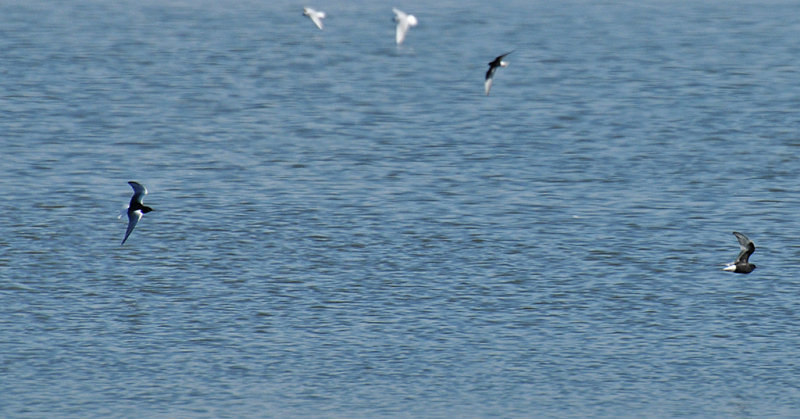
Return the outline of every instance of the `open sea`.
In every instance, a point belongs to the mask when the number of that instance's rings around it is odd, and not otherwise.
[[[792,0],[632,1],[320,1],[315,4],[284,0],[1,0],[0,19],[0,418],[291,418],[800,417],[800,3]],[[126,219],[116,219],[132,195],[129,179],[146,185],[151,208],[122,247]],[[732,231],[742,231],[756,243],[755,272],[745,276],[721,271],[740,251]],[[395,45],[392,5],[418,17],[402,46]],[[508,67],[497,70],[490,97],[483,93],[487,62],[510,50]],[[322,32],[301,12],[304,5],[327,12]]]

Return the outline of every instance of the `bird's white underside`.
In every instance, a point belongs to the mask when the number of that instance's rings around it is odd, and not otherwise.
[[[322,19],[326,17],[326,15],[324,12],[315,10],[310,8],[304,8],[304,14],[310,18],[317,27],[321,30],[323,29]]]
[[[416,26],[418,22],[415,16],[407,14],[393,7],[393,11],[395,14],[395,19],[397,23],[396,28],[396,41],[397,45],[402,44],[410,27]]]

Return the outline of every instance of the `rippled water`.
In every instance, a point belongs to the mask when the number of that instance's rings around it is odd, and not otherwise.
[[[787,1],[508,2],[502,8],[479,1],[396,4],[419,19],[401,48],[394,46],[391,6],[364,1],[311,5],[328,12],[325,31],[318,31],[293,1],[23,1],[0,2],[0,415],[6,417],[287,417],[800,416],[798,169],[800,106],[800,5]],[[129,179],[147,185],[152,208],[122,247],[125,223],[115,218],[130,197]],[[757,271],[745,276],[720,271],[738,252],[734,229],[755,240]],[[482,95],[486,62],[510,49],[510,66],[497,72],[491,97]]]

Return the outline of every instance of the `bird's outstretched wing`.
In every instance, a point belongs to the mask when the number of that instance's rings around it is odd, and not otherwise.
[[[753,242],[747,237],[743,234],[738,232],[733,232],[737,239],[739,243],[741,251],[738,256],[736,260],[737,263],[740,262],[748,263],[750,255],[755,251],[755,246]]]
[[[123,240],[121,244],[124,244],[127,239],[143,215],[141,211],[138,210],[134,211],[128,211],[128,224],[126,232]]]
[[[133,181],[128,181],[129,185],[133,188],[134,192],[130,202],[131,206],[135,202],[139,204],[143,204],[142,203],[144,196],[148,193],[146,188],[142,185],[137,182]]]

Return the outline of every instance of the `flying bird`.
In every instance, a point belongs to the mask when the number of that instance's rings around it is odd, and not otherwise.
[[[398,46],[404,41],[406,34],[410,27],[416,26],[418,23],[417,18],[414,16],[403,12],[396,8],[392,8],[395,15],[394,20],[396,23],[396,42]]]
[[[502,60],[507,56],[514,51],[510,51],[495,58],[492,62],[488,63],[489,68],[486,73],[485,80],[485,92],[488,96],[492,86],[494,74],[498,67],[508,67],[508,62]]]
[[[128,181],[129,185],[133,188],[134,192],[127,209],[128,223],[127,229],[122,243],[123,245],[143,215],[143,214],[154,210],[151,208],[143,205],[142,203],[144,196],[148,193],[146,188],[142,185],[134,181]]]
[[[313,9],[308,7],[304,7],[303,10],[304,10],[303,15],[309,17],[317,27],[321,30],[323,29],[323,25],[322,20],[327,16],[324,12]]]
[[[738,273],[748,274],[756,268],[756,265],[749,263],[749,258],[755,250],[755,246],[753,242],[743,234],[738,232],[733,232],[739,243],[741,250],[735,262],[730,263],[723,268],[723,270]]]

